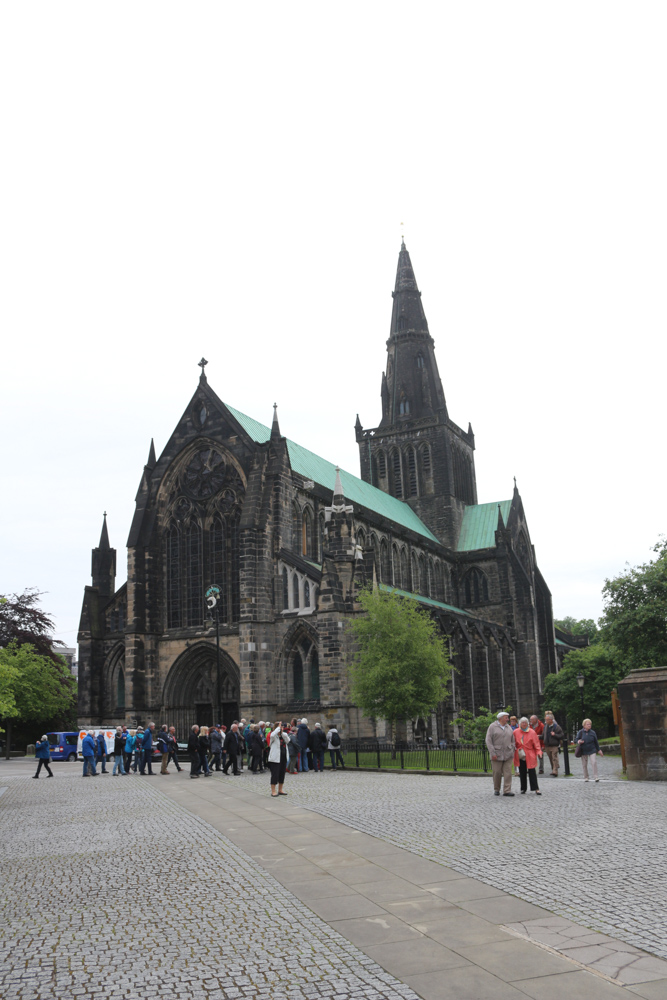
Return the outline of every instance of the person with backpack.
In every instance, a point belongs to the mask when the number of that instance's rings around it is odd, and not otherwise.
[[[337,769],[339,761],[341,768],[345,769],[344,760],[341,749],[341,739],[336,727],[332,725],[327,734],[327,747],[329,751],[331,760],[331,765],[332,769]]]

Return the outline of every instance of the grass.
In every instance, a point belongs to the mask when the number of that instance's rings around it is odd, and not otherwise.
[[[450,750],[429,749],[428,754],[430,770],[483,772],[483,755],[481,750],[471,749],[454,751]],[[418,751],[403,751],[403,769],[407,769],[426,770],[426,755],[423,750]],[[393,756],[391,751],[380,751],[379,755],[381,768],[401,769],[401,753],[397,750]],[[359,767],[378,768],[378,754],[374,751],[358,753]],[[347,766],[356,767],[356,756],[354,750],[349,750],[346,756]],[[487,754],[486,760],[487,772],[491,770]]]

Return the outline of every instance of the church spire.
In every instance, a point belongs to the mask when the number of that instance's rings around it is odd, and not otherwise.
[[[397,267],[389,338],[387,342],[387,366],[381,385],[382,408],[381,427],[393,426],[414,419],[434,416],[439,411],[445,409],[445,401],[434,352],[434,343],[430,334],[409,252],[402,241]]]
[[[270,440],[272,441],[276,441],[280,440],[281,436],[278,419],[277,412],[277,403],[273,403],[273,409],[274,409],[271,429]]]
[[[152,437],[150,446],[148,459],[146,465],[149,470],[151,470],[155,467],[156,463],[156,456],[154,443],[154,439]]]
[[[103,515],[103,524],[100,539],[99,545],[98,547],[100,551],[107,551],[110,549],[110,545],[108,532],[107,525],[107,515],[106,510]]]

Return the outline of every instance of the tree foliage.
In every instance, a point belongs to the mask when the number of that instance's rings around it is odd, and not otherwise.
[[[578,673],[584,674],[583,700],[584,716],[592,719],[594,729],[614,733],[611,701],[611,691],[628,671],[612,649],[599,643],[583,649],[572,651],[566,654],[559,674],[549,674],[544,681],[544,707],[553,711],[557,721],[562,723],[566,716],[569,728],[582,722],[580,689],[577,680]]]
[[[53,639],[54,621],[38,606],[41,592],[35,588],[26,588],[22,594],[0,595],[0,648],[8,647],[13,640],[19,644],[28,643],[32,644],[40,655],[49,657],[56,662],[59,658],[51,647],[62,644]]]
[[[49,718],[69,711],[76,694],[76,681],[63,658],[52,660],[50,656],[42,656],[32,644],[26,643],[20,645],[13,640],[5,649],[0,649],[0,695],[4,700],[4,719],[19,718],[26,721]]]
[[[663,538],[652,548],[657,558],[637,567],[630,567],[618,577],[606,580],[603,590],[604,611],[600,620],[602,640],[613,649],[618,660],[623,663],[625,675],[634,669],[663,665],[667,662],[667,540]]]
[[[359,595],[359,602],[366,613],[349,623],[358,646],[350,671],[353,699],[368,717],[387,719],[392,726],[398,719],[428,716],[446,695],[451,669],[444,644],[436,624],[415,602],[403,599],[394,593],[366,590]]]
[[[486,735],[489,725],[497,719],[497,711],[490,710],[480,705],[477,716],[465,709],[460,711],[457,718],[452,721],[460,727],[463,742],[472,743],[481,747],[485,742]],[[507,706],[506,711],[512,716],[513,711],[511,706]]]

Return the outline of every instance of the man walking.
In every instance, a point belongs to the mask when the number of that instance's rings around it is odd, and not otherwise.
[[[222,766],[221,762],[223,743],[223,737],[219,723],[209,731],[210,748],[213,760],[213,766],[216,771],[222,771]]]
[[[200,761],[199,746],[199,726],[193,725],[189,736],[187,748],[191,763],[190,778],[198,778],[201,765]]]
[[[178,758],[178,743],[177,743],[175,727],[169,727],[168,740],[169,753],[168,756],[168,763],[173,762],[178,772],[182,771]]]
[[[512,765],[515,749],[514,732],[509,724],[509,713],[501,710],[497,716],[497,720],[489,726],[486,735],[486,744],[492,764],[494,795],[500,795],[501,782],[503,784],[503,796],[515,796],[511,790],[512,776]]]
[[[544,750],[548,756],[551,764],[551,776],[558,777],[559,761],[559,751],[560,743],[565,734],[562,728],[555,720],[552,712],[548,711],[545,714],[545,719],[543,736],[544,742]]]
[[[240,775],[238,764],[238,757],[240,745],[239,741],[238,724],[234,723],[231,727],[230,732],[226,735],[225,744],[225,748],[228,759],[223,769],[224,773],[228,775],[229,767],[232,766],[234,775]]]
[[[531,715],[529,722],[530,727],[534,730],[540,741],[540,748],[544,751],[544,740],[543,735],[544,729],[544,725],[536,715]],[[544,753],[539,758],[539,773],[544,774]]]

